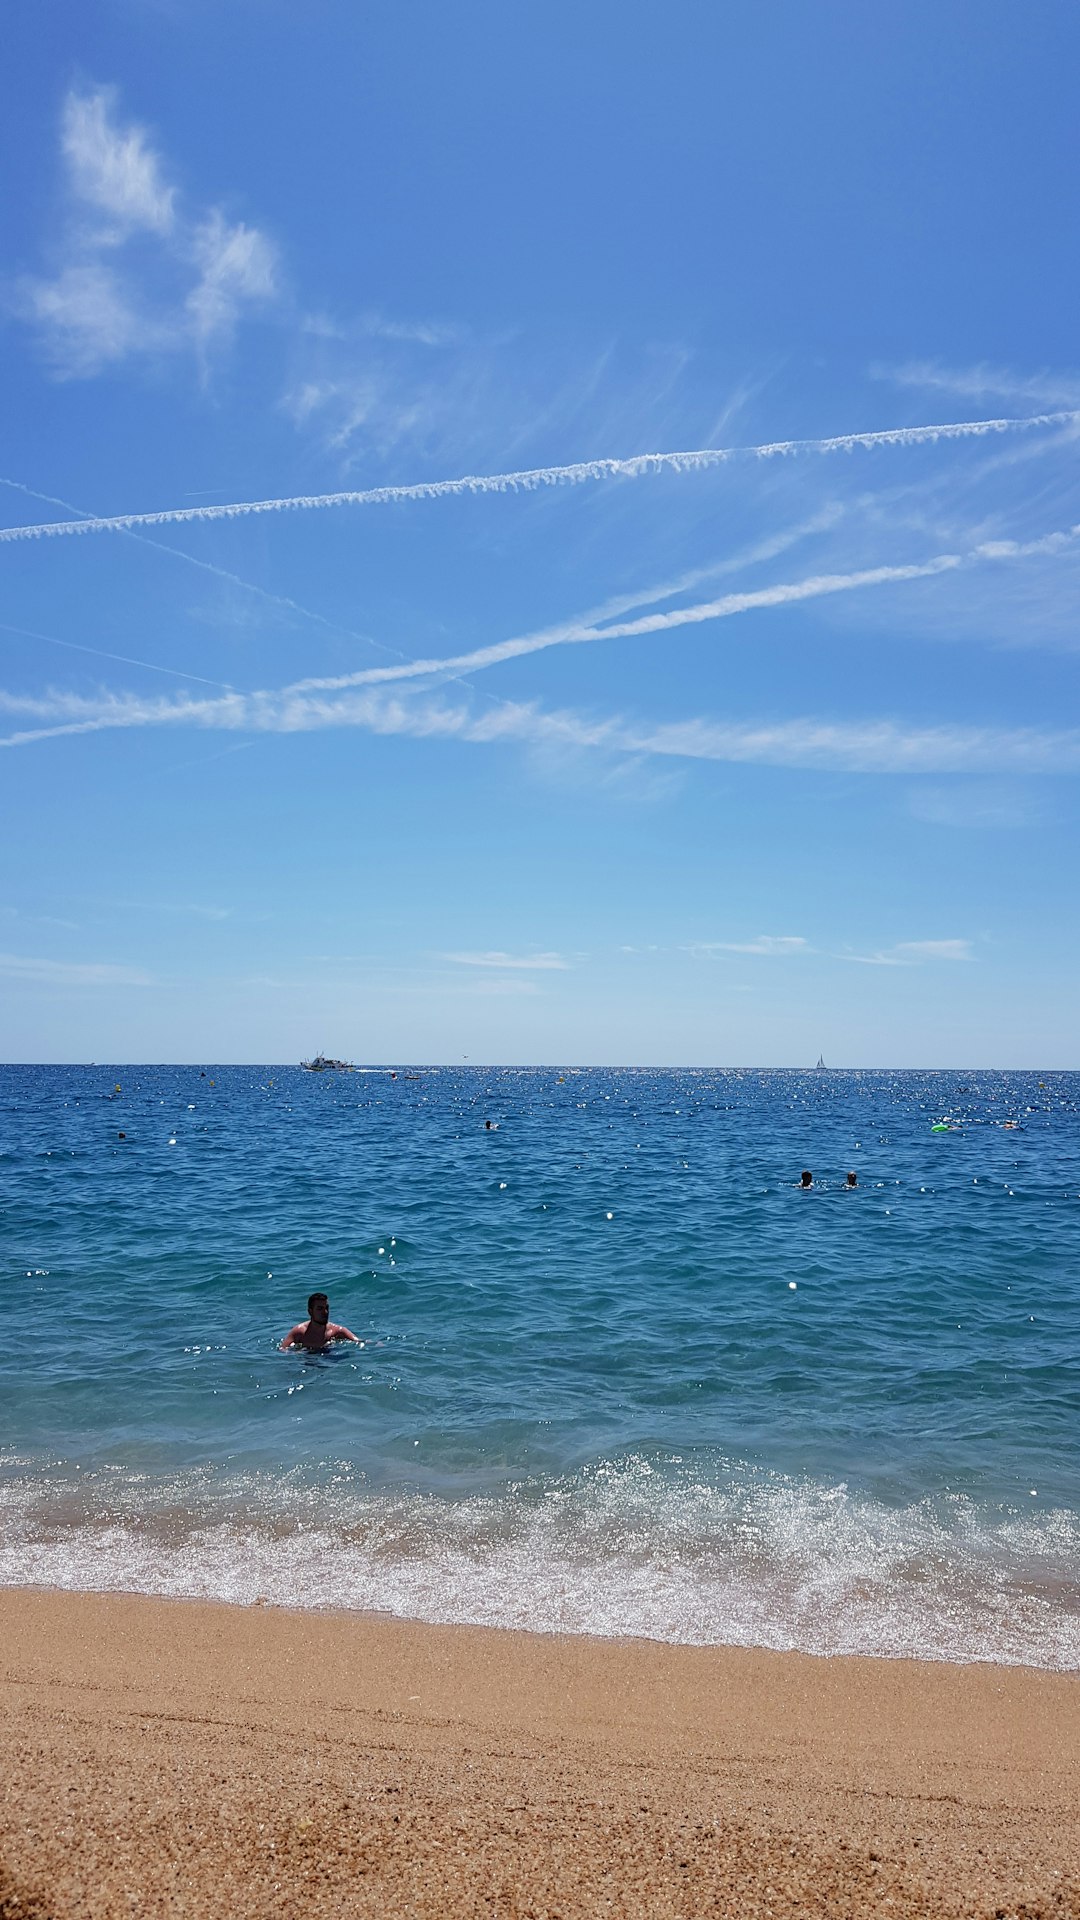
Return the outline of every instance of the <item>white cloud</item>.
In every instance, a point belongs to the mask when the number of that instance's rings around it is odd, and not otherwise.
[[[62,987],[98,987],[121,986],[144,987],[153,984],[152,976],[139,969],[104,963],[78,963],[0,953],[0,976]]]
[[[244,300],[267,301],[274,294],[276,265],[274,250],[260,230],[240,224],[230,227],[216,209],[198,227],[192,239],[192,252],[202,275],[185,302],[197,342],[204,347],[216,337],[232,331]]]
[[[174,333],[165,321],[150,319],[136,311],[121,277],[112,267],[96,261],[68,264],[54,279],[23,282],[23,313],[36,321],[57,365],[73,376],[89,375],[135,354],[155,352],[173,345]]]
[[[80,924],[69,919],[44,914],[28,913],[23,909],[10,905],[2,905],[0,909],[0,916],[8,920],[16,920],[25,923],[58,927],[68,931],[80,931]]]
[[[723,952],[772,957],[790,957],[815,951],[804,937],[798,936],[778,936],[760,935],[756,939],[746,942],[713,942],[695,943],[686,950],[696,954]]]
[[[463,337],[463,330],[458,326],[432,321],[404,321],[386,317],[376,313],[369,313],[362,318],[363,331],[373,336],[391,341],[437,348],[457,345]]]
[[[970,939],[953,939],[898,942],[888,949],[868,954],[860,954],[846,951],[838,953],[832,957],[857,964],[894,967],[917,965],[933,961],[966,962],[974,959],[973,944]]]
[[[618,715],[596,719],[570,710],[549,711],[532,702],[501,701],[478,713],[471,706],[365,690],[330,698],[284,689],[206,697],[155,698],[124,692],[86,696],[55,691],[36,696],[0,690],[0,710],[46,723],[9,734],[0,745],[10,748],[68,735],[88,734],[108,729],[181,726],[262,734],[361,728],[381,735],[452,739],[479,744],[554,742],[618,753],[859,773],[1080,772],[1080,729],[982,727],[954,724],[906,727],[891,719],[835,721],[804,717],[761,723],[698,717],[651,727],[630,722]]]
[[[111,123],[110,114],[115,102],[115,89],[105,88],[89,94],[69,93],[63,110],[61,144],[68,167],[72,192],[116,222],[121,234],[136,227],[167,235],[174,223],[175,189],[164,184],[157,155],[148,147],[145,130],[133,124],[120,128]]]
[[[1074,408],[1080,405],[1080,375],[1044,372],[1023,374],[984,363],[968,368],[948,368],[935,361],[911,361],[898,366],[876,365],[870,369],[873,377],[898,385],[926,391],[937,391],[980,401],[993,397],[1056,408]]]
[[[276,257],[271,242],[257,228],[227,221],[219,208],[186,215],[178,211],[179,191],[164,180],[161,162],[140,126],[116,122],[114,89],[70,92],[63,109],[61,147],[66,166],[71,215],[59,265],[52,278],[25,277],[19,288],[19,311],[35,327],[59,375],[85,378],[135,357],[155,357],[187,349],[197,351],[204,365],[210,346],[227,342],[244,307],[271,299],[276,291]]]
[[[164,912],[189,915],[215,922],[223,921],[231,917],[232,909],[187,902],[166,902],[161,904],[159,911]]]
[[[935,940],[907,941],[899,943],[892,950],[899,955],[918,961],[925,960],[968,961],[973,958],[972,943],[969,939],[952,938]]]
[[[453,963],[472,967],[531,970],[568,970],[569,962],[559,954],[550,952],[527,955],[514,955],[498,950],[482,952],[452,952],[444,954],[442,958]]]
[[[916,819],[931,824],[964,829],[1019,829],[1035,823],[1041,816],[1041,805],[1034,796],[1001,783],[976,782],[953,786],[918,786],[907,795],[907,811]]]

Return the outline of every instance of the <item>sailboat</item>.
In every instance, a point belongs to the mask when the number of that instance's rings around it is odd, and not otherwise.
[[[825,1070],[825,1063],[822,1055],[819,1055],[815,1070]]]

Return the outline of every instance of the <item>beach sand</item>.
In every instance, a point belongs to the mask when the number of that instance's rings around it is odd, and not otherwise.
[[[143,1598],[0,1591],[0,1920],[96,1920],[100,1916],[229,1916],[500,1916],[819,1916],[1080,1916],[1080,1677],[1023,1670],[617,1642]]]

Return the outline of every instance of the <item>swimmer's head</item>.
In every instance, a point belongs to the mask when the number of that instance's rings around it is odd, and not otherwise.
[[[810,1188],[814,1182],[811,1170],[803,1170],[801,1174],[801,1183],[802,1188]]]
[[[328,1296],[320,1291],[311,1295],[308,1300],[308,1313],[310,1319],[322,1324],[326,1323],[329,1318],[329,1309]]]
[[[849,1171],[846,1177],[846,1184],[848,1188],[852,1188],[856,1187],[858,1183],[857,1179],[857,1175],[855,1171]]]

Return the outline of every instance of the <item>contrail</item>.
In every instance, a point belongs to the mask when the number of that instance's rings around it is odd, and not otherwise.
[[[183,678],[214,687],[226,692],[236,691],[229,683],[225,683],[175,668],[120,655],[52,635],[45,634],[0,621],[0,631],[55,645],[96,657],[135,666],[141,669]]]
[[[111,728],[183,724],[226,729],[284,732],[338,725],[366,725],[383,732],[456,733],[474,740],[494,738],[524,710],[520,703],[492,699],[493,710],[483,718],[448,722],[449,708],[407,707],[381,692],[387,681],[458,674],[461,668],[478,669],[553,646],[639,636],[727,618],[759,608],[776,607],[874,586],[932,578],[984,561],[994,562],[1062,552],[1080,537],[1079,524],[1024,542],[1006,539],[981,543],[965,552],[939,554],[921,562],[880,566],[843,574],[824,574],[727,595],[711,601],[606,625],[569,624],[474,650],[471,654],[409,662],[398,668],[368,668],[349,675],[299,680],[276,689],[260,689],[247,694],[230,689],[219,699],[149,700],[138,696],[109,694],[96,698],[53,692],[44,696],[0,690],[0,712],[19,712],[58,722],[0,738],[0,748]],[[605,722],[591,731],[588,744],[599,744],[610,736],[613,723]],[[610,601],[600,614],[642,602],[625,599]],[[337,701],[313,697],[337,692]],[[666,751],[639,744],[639,751]],[[644,600],[664,596],[663,588]]]
[[[348,675],[306,679],[290,684],[288,692],[338,691],[353,687],[448,675],[481,669],[555,647],[634,637],[727,618],[759,608],[779,606],[873,586],[925,578],[961,568],[974,557],[983,557],[976,548],[971,555],[943,554],[925,562],[865,569],[847,574],[822,575],[725,596],[687,607],[602,626],[582,624],[564,626],[490,644],[460,655],[412,660],[406,665],[362,669]]]
[[[678,473],[713,468],[739,459],[764,460],[778,457],[866,450],[882,446],[903,447],[1080,422],[1080,409],[1035,415],[897,428],[816,439],[793,439],[754,446],[648,453],[621,459],[610,458],[482,476],[470,475],[448,480],[164,510],[0,529],[0,543],[99,532],[129,532],[137,528],[234,519],[252,515],[435,499],[459,495],[529,491],[545,487],[573,486],[611,478],[638,478],[667,470]]]
[[[398,649],[348,628],[286,596],[276,594],[216,564],[206,561],[183,550],[125,528],[116,529],[139,543],[248,592],[266,602],[319,624],[336,633],[397,658],[406,658]],[[19,481],[0,475],[0,484],[39,500],[62,507],[85,525],[95,525],[100,518],[60,497],[50,495]],[[4,537],[4,530],[0,529],[0,538]],[[56,523],[66,527],[70,523]]]
[[[1023,543],[1007,539],[983,542],[964,552],[938,554],[924,561],[873,567],[842,574],[822,574],[725,595],[716,599],[624,621],[610,621],[610,613],[661,599],[722,568],[702,569],[668,588],[635,598],[628,596],[609,602],[593,618],[567,622],[534,633],[495,642],[458,655],[411,660],[400,666],[364,668],[346,675],[300,679],[283,690],[290,694],[343,690],[419,678],[456,677],[554,647],[644,636],[686,626],[718,621],[761,608],[772,608],[871,587],[929,578],[978,564],[1060,552],[1080,537],[1080,523]],[[608,620],[608,624],[594,624],[600,617]]]
[[[817,575],[606,626],[567,627],[503,642],[450,660],[414,662],[404,669],[371,669],[332,679],[303,681],[246,694],[232,690],[215,699],[187,695],[174,700],[110,693],[95,697],[52,691],[44,695],[0,690],[0,711],[50,722],[0,737],[0,749],[107,729],[182,725],[259,733],[360,726],[378,733],[461,738],[477,742],[506,738],[563,739],[579,746],[613,746],[623,751],[727,759],[770,759],[784,729],[725,727],[697,720],[637,733],[618,718],[590,722],[579,716],[544,714],[532,703],[493,701],[491,710],[478,717],[467,709],[408,702],[383,685],[387,678],[483,666],[548,646],[641,635],[861,588],[927,578],[983,561],[998,561],[1064,552],[1080,535],[1080,523],[1023,543],[1007,539],[982,543],[964,553],[943,553],[922,562],[865,569],[848,574]],[[830,752],[846,730],[800,721],[800,753]],[[1080,756],[1080,732],[1053,735],[1054,766],[1074,766]],[[968,736],[947,729],[923,729],[911,765],[925,752],[938,753],[945,741]],[[898,769],[904,756],[887,723],[877,730]],[[1009,736],[1020,765],[1035,737],[1021,731]],[[843,764],[872,766],[876,733],[871,729],[864,763],[849,757]],[[627,603],[610,601],[604,613]],[[942,768],[950,763],[940,759],[926,762]],[[812,758],[784,764],[813,764]]]
[[[365,684],[432,676],[455,678],[468,687],[462,662],[477,669],[559,645],[574,644],[595,639],[625,637],[632,628],[607,625],[615,616],[674,597],[701,583],[775,558],[808,536],[829,529],[843,516],[840,507],[832,506],[812,518],[722,559],[660,584],[609,597],[605,602],[553,625],[476,649],[466,655],[419,659],[402,654],[400,667],[360,669],[344,675],[307,677],[291,684],[290,692],[338,691]],[[674,625],[705,616],[692,609],[675,616]]]

